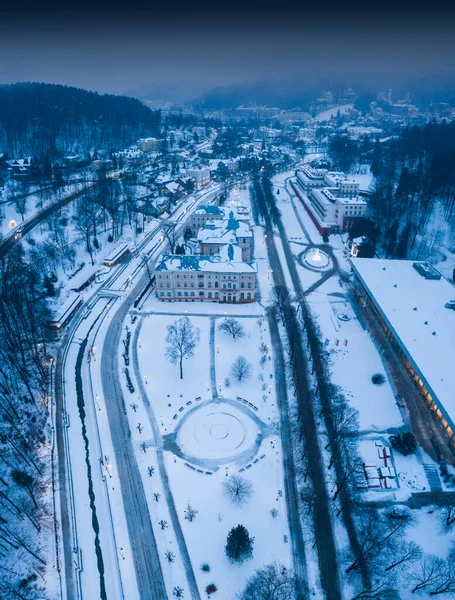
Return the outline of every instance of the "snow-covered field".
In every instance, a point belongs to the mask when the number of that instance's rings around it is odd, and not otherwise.
[[[246,316],[239,320],[245,328],[245,337],[235,341],[217,328],[224,317],[224,306],[212,305],[213,318],[190,315],[191,323],[200,330],[200,339],[193,356],[184,361],[183,381],[179,377],[179,369],[165,357],[167,326],[186,313],[173,315],[153,314],[143,319],[138,336],[138,352],[140,373],[164,438],[164,456],[171,489],[201,595],[205,596],[205,587],[210,583],[216,583],[221,598],[233,598],[256,568],[277,560],[286,565],[290,564],[289,547],[285,540],[288,536],[278,424],[269,333],[265,320]],[[255,538],[253,559],[240,566],[231,565],[225,555],[224,546],[229,529],[242,523]],[[253,484],[252,496],[243,507],[236,506],[223,494],[223,481],[235,474],[240,474]],[[251,376],[241,384],[231,374],[232,363],[238,355],[245,356],[252,366]],[[161,545],[175,548],[170,528],[155,533]],[[165,574],[175,582],[179,579],[180,559],[165,569]],[[193,523],[184,519],[187,502],[199,511]],[[160,503],[151,506],[153,523],[157,522]],[[210,564],[210,574],[200,570],[201,563]],[[267,343],[267,351],[262,353],[259,347]],[[272,509],[279,511],[275,518],[270,514]],[[263,353],[266,357],[262,366],[259,361]]]

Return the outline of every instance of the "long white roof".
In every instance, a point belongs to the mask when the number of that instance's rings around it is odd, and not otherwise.
[[[414,261],[355,258],[351,260],[351,264],[396,336],[418,370],[428,389],[444,408],[454,423],[455,419],[455,386],[453,376],[455,365],[455,310],[445,308],[445,304],[455,299],[455,286],[442,276],[439,280],[426,279],[413,267]]]

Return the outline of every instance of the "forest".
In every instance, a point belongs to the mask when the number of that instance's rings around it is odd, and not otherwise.
[[[30,600],[44,599],[44,574],[50,563],[45,550],[54,525],[49,492],[52,485],[52,477],[50,455],[50,429],[46,424],[50,407],[49,380],[53,362],[47,354],[44,331],[49,317],[41,277],[33,265],[25,262],[20,246],[2,262],[0,276],[0,331],[2,342],[0,349],[0,577],[0,597],[5,600],[20,598]]]
[[[13,85],[0,85],[0,150],[13,158],[27,156],[55,158],[72,153],[85,153],[93,150],[112,151],[125,148],[140,138],[157,134],[161,116],[159,111],[153,111],[137,99],[122,96],[104,95],[72,87],[39,83],[18,83]]]
[[[448,229],[453,241],[455,233],[455,123],[433,121],[422,127],[406,127],[399,134],[384,141],[369,142],[365,140],[357,141],[338,135],[331,139],[329,147],[330,158],[337,167],[348,170],[361,162],[368,162],[374,179],[368,198],[372,225],[364,224],[366,231],[356,231],[354,235],[366,233],[375,237],[388,258],[426,258],[442,241]]]

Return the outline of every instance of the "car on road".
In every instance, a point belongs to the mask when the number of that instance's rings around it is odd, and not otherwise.
[[[14,240],[17,241],[21,239],[22,237],[23,231],[24,233],[24,229],[23,227],[19,227],[14,233]]]

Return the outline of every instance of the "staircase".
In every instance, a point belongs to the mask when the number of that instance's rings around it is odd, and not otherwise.
[[[430,488],[431,492],[441,491],[443,490],[439,476],[438,469],[435,465],[423,464],[423,466]]]

